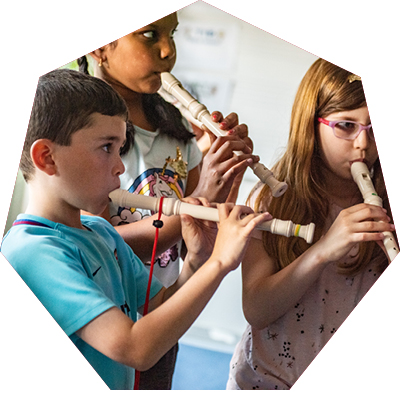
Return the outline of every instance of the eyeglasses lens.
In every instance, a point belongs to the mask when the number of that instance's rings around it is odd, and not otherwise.
[[[358,134],[360,131],[361,127],[358,123],[349,121],[340,121],[335,124],[334,128],[334,132],[337,137],[347,139],[353,139],[358,136]],[[368,131],[370,137],[373,138],[373,131],[372,126]]]
[[[334,125],[334,132],[337,137],[342,138],[350,139],[351,138],[357,133],[359,129],[359,125],[356,123],[345,121],[340,121]]]

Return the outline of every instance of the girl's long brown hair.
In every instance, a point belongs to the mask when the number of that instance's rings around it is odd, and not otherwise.
[[[349,78],[351,73],[322,59],[318,59],[307,72],[301,82],[292,109],[291,120],[288,143],[285,153],[272,169],[276,178],[281,181],[286,181],[288,188],[286,192],[282,197],[272,198],[269,187],[265,186],[257,197],[255,204],[255,211],[267,210],[276,218],[292,221],[301,224],[316,223],[314,242],[320,239],[330,209],[328,194],[325,189],[324,178],[321,172],[322,160],[318,154],[316,135],[318,117],[325,117],[334,112],[353,110],[367,105],[361,81],[357,80],[350,83]],[[264,246],[268,254],[276,260],[280,269],[288,265],[310,247],[303,239],[293,237],[289,238],[264,232],[263,236]],[[360,244],[360,253],[353,265],[339,266],[339,272],[349,275],[355,274],[375,256],[375,252],[381,251],[375,242]],[[375,162],[373,181],[378,194],[382,199],[385,207],[391,215],[379,160]],[[386,258],[382,252],[383,269],[387,266]]]

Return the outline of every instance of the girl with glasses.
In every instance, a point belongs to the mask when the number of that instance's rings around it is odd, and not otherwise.
[[[316,223],[314,243],[310,245],[298,238],[273,235],[267,232],[253,236],[242,263],[243,289],[243,309],[248,325],[231,361],[228,389],[290,389],[304,371],[389,264],[382,243],[383,231],[395,231],[391,221],[391,214],[376,145],[360,77],[319,58],[310,68],[302,80],[293,105],[287,150],[272,170],[277,179],[288,182],[289,187],[283,197],[273,199],[268,187],[258,184],[249,198],[256,211],[267,210],[276,218],[295,221],[301,224]],[[376,190],[383,200],[384,208],[363,203],[363,198],[349,170],[353,161],[363,161],[369,167]]]

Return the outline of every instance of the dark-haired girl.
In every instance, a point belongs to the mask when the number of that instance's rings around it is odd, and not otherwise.
[[[173,36],[178,24],[177,15],[173,13],[96,50],[78,60],[81,71],[87,72],[89,59],[94,59],[94,75],[108,82],[124,99],[129,109],[129,119],[126,142],[121,151],[126,173],[121,175],[121,188],[143,195],[183,198],[188,195],[205,198],[210,202],[226,202],[231,191],[237,189],[246,168],[259,158],[252,155],[252,142],[247,136],[247,125],[238,125],[238,116],[232,113],[224,119],[220,113],[213,113],[215,122],[221,122],[221,128],[227,131],[228,135],[215,140],[203,160],[190,126],[175,107],[167,102],[157,93],[161,85],[161,72],[170,72],[176,62],[176,50]],[[153,217],[148,210],[117,208],[111,205],[105,214],[138,256],[146,263],[150,260],[154,237]],[[179,258],[181,254],[181,229],[179,217],[163,217],[164,225],[160,232],[158,248],[160,254],[154,267],[154,275],[167,287],[174,283],[179,274]],[[147,381],[147,375],[142,373],[141,388],[154,389],[170,389],[172,374],[170,365],[163,367],[159,364],[154,368],[160,368],[160,372]],[[244,155],[236,156],[232,151],[242,151]]]

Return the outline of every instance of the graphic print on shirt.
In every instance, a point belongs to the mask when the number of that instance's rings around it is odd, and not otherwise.
[[[146,171],[139,176],[128,190],[131,193],[160,198],[161,197],[181,199],[183,196],[183,184],[175,172],[168,170],[165,165],[164,168],[152,168]],[[144,210],[140,209],[119,207],[116,215],[111,216],[111,221],[114,226],[126,224],[139,221],[154,214],[148,210]],[[159,256],[158,261],[161,268],[165,268],[171,261],[175,261],[179,256],[177,244],[175,245]]]
[[[188,163],[182,159],[184,158],[183,157],[180,149],[178,145],[176,151],[177,151],[175,160],[170,158],[172,157],[168,157],[165,164],[163,170],[163,174],[166,169],[167,165],[170,165],[175,172],[174,176],[175,180],[179,180],[187,178],[187,167]]]

